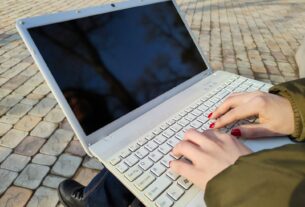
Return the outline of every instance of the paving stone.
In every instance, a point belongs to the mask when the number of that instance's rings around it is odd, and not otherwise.
[[[54,165],[51,171],[52,174],[54,174],[66,177],[70,177],[74,175],[82,160],[80,157],[75,156],[67,154],[62,154]]]
[[[5,98],[0,101],[0,105],[2,106],[11,107],[18,103],[18,102],[24,97],[16,94],[12,94],[5,97]]]
[[[1,147],[0,145],[0,163],[7,158],[7,157],[12,151],[12,149],[4,147]]]
[[[21,117],[25,115],[32,107],[33,106],[25,104],[21,103],[18,103],[20,104],[16,104],[12,109],[7,112],[7,115],[12,115],[17,117]]]
[[[33,91],[33,93],[43,95],[47,95],[50,91],[50,90],[46,83],[45,83],[43,84],[42,84]]]
[[[48,138],[54,131],[57,127],[57,124],[56,124],[50,122],[42,121],[32,130],[31,135],[34,136],[35,136],[43,138]]]
[[[82,168],[79,168],[76,174],[73,179],[81,184],[85,186],[87,186],[90,182],[99,172],[98,170],[91,169],[80,167]]]
[[[83,148],[79,141],[77,140],[72,140],[65,151],[67,153],[68,153],[78,156],[82,157],[86,155],[86,153]]]
[[[4,114],[8,111],[10,107],[5,106],[1,106],[0,104],[0,116],[2,116]]]
[[[12,129],[4,135],[0,140],[0,145],[11,148],[15,148],[27,135],[29,133],[15,129]]]
[[[27,76],[19,75],[16,76],[11,78],[11,79],[1,86],[3,88],[13,90],[15,89],[26,81],[28,78]]]
[[[39,117],[28,115],[27,115],[22,118],[22,119],[18,121],[14,127],[15,128],[20,130],[25,131],[27,132],[32,130],[39,122],[42,119]]]
[[[57,158],[56,157],[56,156],[47,155],[43,154],[36,154],[32,161],[34,163],[42,165],[46,165],[48,166],[53,165]]]
[[[47,115],[44,120],[47,121],[57,123],[61,122],[65,117],[65,116],[61,109],[55,108],[51,110]]]
[[[66,130],[73,131],[73,130],[70,124],[67,120],[66,118],[65,120],[61,122],[59,127]]]
[[[45,98],[43,99],[28,113],[35,116],[42,117],[46,115],[56,104],[57,103],[55,99],[49,98]],[[1,105],[1,101],[0,103]]]
[[[69,142],[72,138],[73,137],[73,133],[70,131],[69,131],[62,129],[58,129],[49,139],[45,145],[44,145],[40,151],[42,153],[50,155],[57,155],[61,154],[66,147]]]
[[[82,166],[92,169],[100,170],[104,168],[103,164],[98,161],[97,159],[88,157],[89,156],[86,156],[82,164]]]
[[[66,179],[66,178],[54,175],[49,175],[47,176],[46,176],[43,182],[43,184],[44,186],[57,189],[59,184],[64,180]]]
[[[0,181],[1,179],[0,186],[0,195],[2,195],[15,179],[18,175],[18,173],[4,169],[0,169]]]
[[[32,105],[34,105],[39,101],[36,99],[25,98],[19,103],[21,103],[28,105],[34,106]]]
[[[3,136],[6,132],[12,128],[12,125],[10,124],[0,123],[0,136]]]
[[[45,143],[45,140],[41,138],[30,136],[28,136],[16,147],[14,152],[18,154],[26,156],[30,156],[30,157],[36,154],[44,143]]]
[[[11,115],[5,115],[0,118],[0,122],[3,123],[11,125],[17,123],[19,120],[19,118],[15,116]]]
[[[2,98],[6,96],[10,93],[11,93],[12,90],[3,88],[0,88],[0,98]]]
[[[16,154],[12,154],[1,164],[1,168],[17,172],[20,172],[27,164],[30,160],[30,157],[25,156]]]
[[[46,187],[42,187],[44,186],[40,187],[35,191],[35,193],[27,205],[27,207],[42,207],[40,206],[49,207],[55,207],[59,200],[57,195],[57,191],[53,189]]]
[[[49,167],[32,163],[26,166],[26,167],[20,174],[17,178],[14,183],[15,185],[31,189],[35,189],[39,186],[43,179],[45,177],[49,170]]]
[[[32,191],[28,189],[18,187],[14,186],[11,186],[0,199],[0,206],[5,207],[24,207],[30,198],[32,194]]]

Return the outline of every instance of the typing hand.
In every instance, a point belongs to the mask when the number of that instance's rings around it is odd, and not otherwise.
[[[247,138],[253,138],[274,136],[288,135],[294,133],[294,117],[292,108],[290,102],[286,99],[280,96],[263,92],[251,92],[249,93],[234,93],[227,98],[210,116],[210,119],[216,119],[214,126],[214,128],[220,128],[225,126],[238,120],[244,119],[248,117],[255,116],[259,117],[259,123],[238,126],[237,128],[232,129],[231,134],[235,136],[241,136]]]
[[[228,167],[233,164],[240,156],[250,154],[251,150],[241,143],[234,137],[224,133],[222,133],[217,130],[206,130],[205,132],[201,133],[193,129],[191,129],[185,133],[184,139],[174,147],[172,153],[177,156],[183,156],[192,162],[191,163],[184,160],[177,160],[171,161],[170,166],[171,170],[181,175],[189,180],[199,187],[204,191],[207,183],[215,176]]]

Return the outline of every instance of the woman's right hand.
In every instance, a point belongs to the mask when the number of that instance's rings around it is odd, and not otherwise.
[[[280,96],[258,91],[257,92],[235,93],[232,94],[210,115],[210,119],[216,119],[214,123],[215,123],[213,128],[221,128],[233,122],[253,116],[257,116],[260,122],[246,125],[241,125],[231,130],[231,134],[235,136],[241,136],[245,138],[253,138],[273,136],[291,135],[294,131],[294,114],[290,102],[286,99]]]

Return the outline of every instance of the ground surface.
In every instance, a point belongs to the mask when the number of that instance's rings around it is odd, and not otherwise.
[[[15,206],[38,206],[51,207],[59,205],[55,188],[61,180],[72,177],[86,185],[102,166],[102,165],[86,156],[60,109],[16,31],[14,23],[17,18],[99,5],[107,1],[58,0],[54,1],[44,0],[2,0],[0,6],[0,197],[0,206]],[[305,34],[305,0],[299,0],[182,0],[177,0],[211,65],[214,70],[224,70],[272,83],[277,83],[298,78],[298,73],[294,55]]]

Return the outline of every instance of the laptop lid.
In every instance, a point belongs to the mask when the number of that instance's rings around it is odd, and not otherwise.
[[[158,0],[136,1],[132,1],[81,10],[25,19],[17,21],[17,26],[30,51],[72,126],[88,153],[87,147],[154,107],[203,78],[205,74],[211,72],[204,60],[203,55],[180,15],[175,3],[171,1]]]

